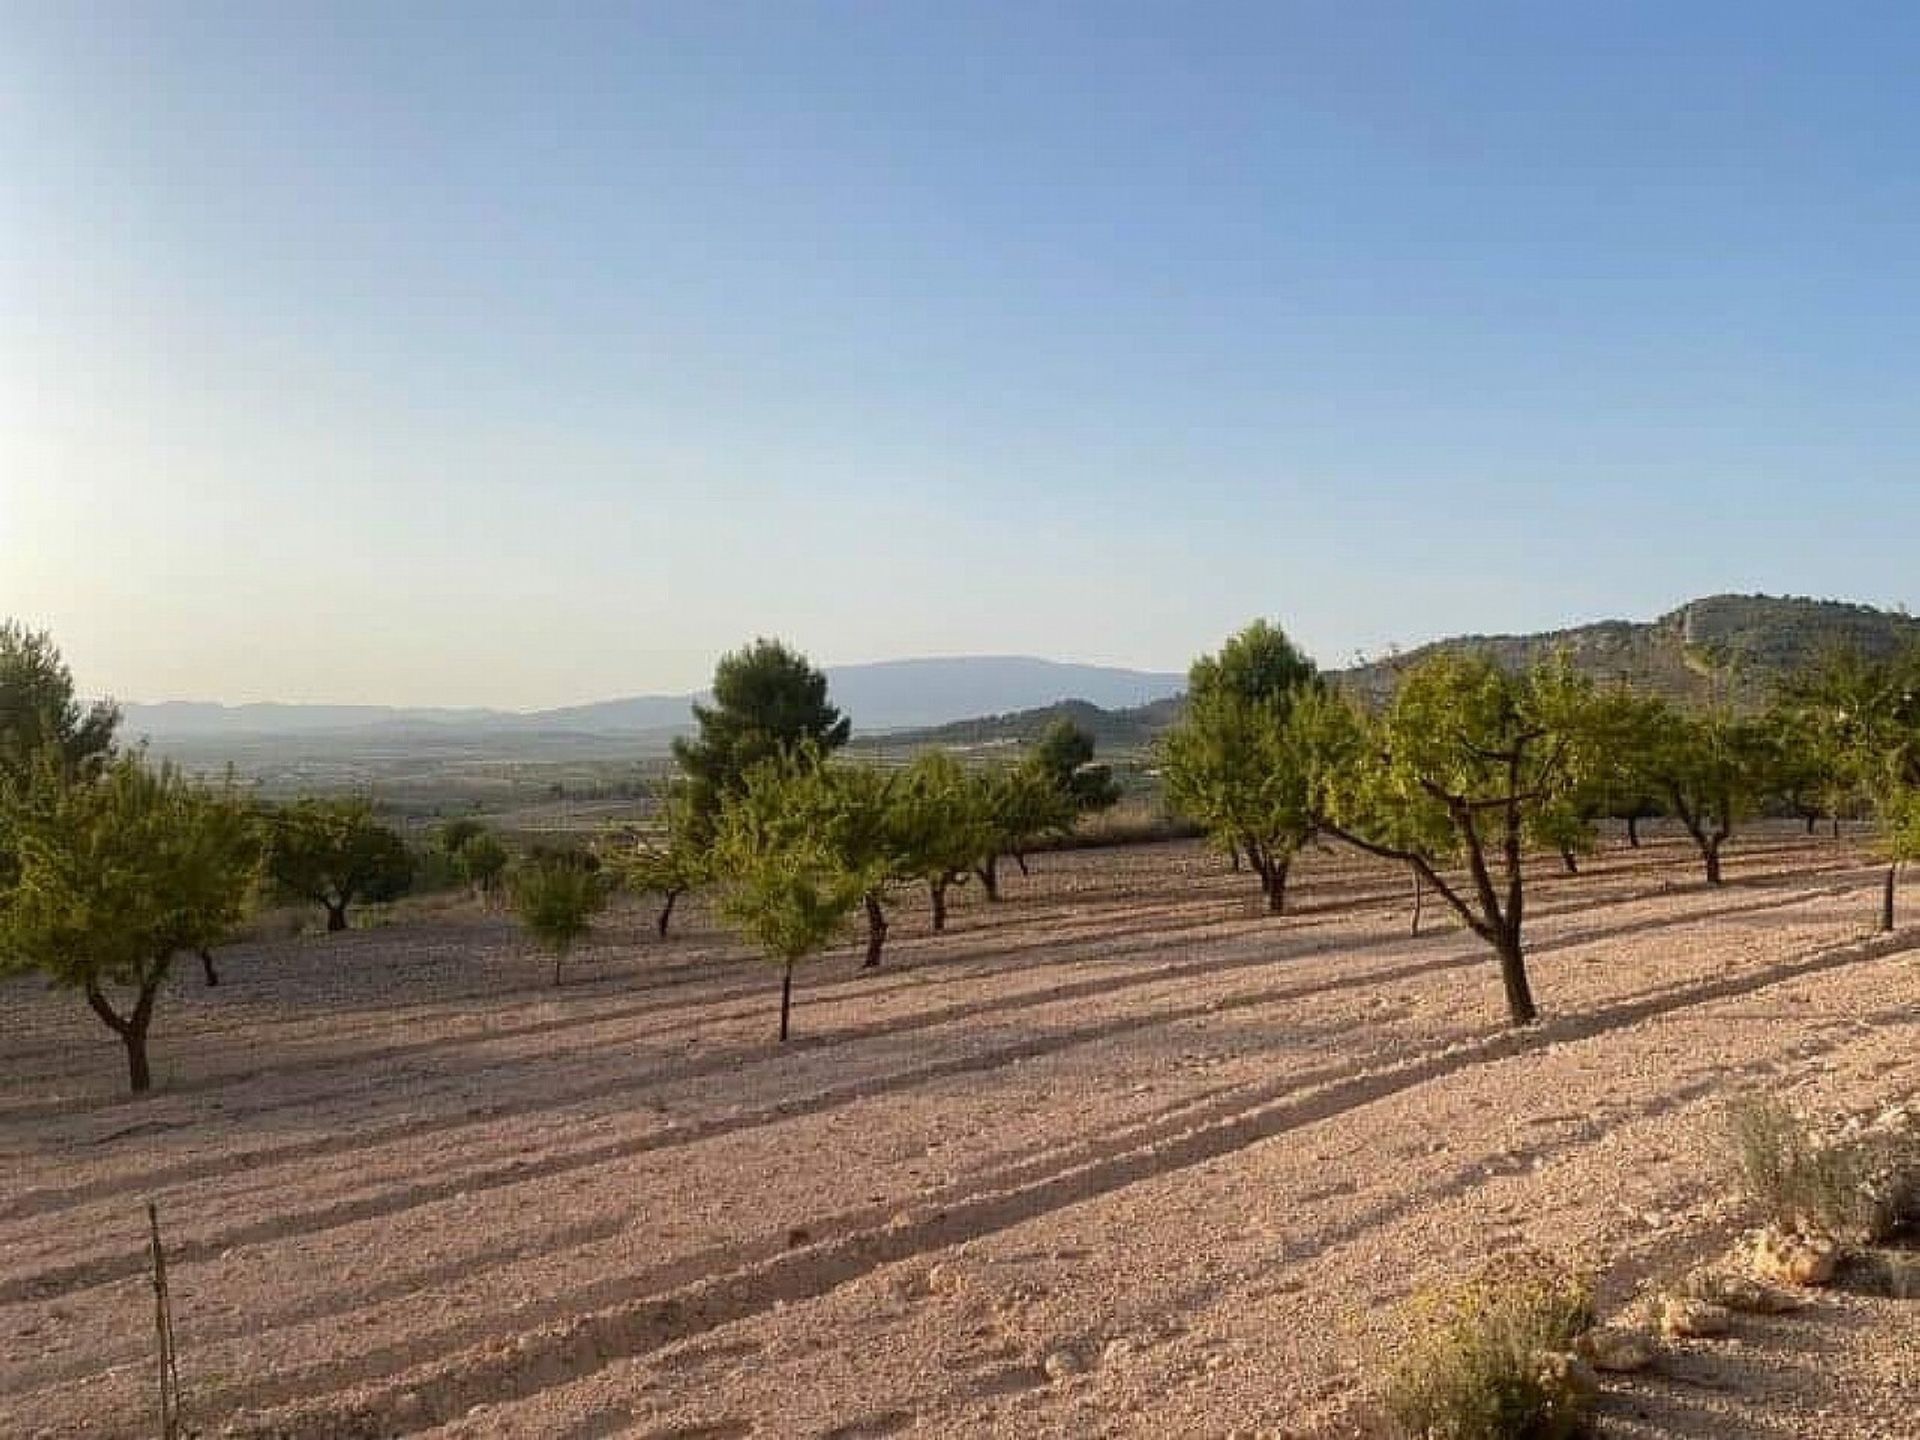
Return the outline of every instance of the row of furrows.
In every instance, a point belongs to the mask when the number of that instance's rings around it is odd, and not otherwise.
[[[982,914],[1018,912],[1022,939],[1008,946],[972,947],[966,962],[1026,954],[1054,943],[1062,931],[1088,935],[1129,920],[1153,921],[1169,932],[1231,922],[1245,916],[1219,913],[1218,876],[1199,881],[1200,895],[1141,903],[1132,910],[1105,905],[1089,916],[1084,906],[1064,908],[1056,896],[984,908]],[[1381,865],[1367,861],[1335,866],[1333,876],[1309,871],[1307,880],[1296,881],[1295,893],[1309,898],[1331,890],[1332,895],[1295,906],[1297,915],[1404,902],[1404,887],[1343,893],[1343,886],[1377,884]],[[672,962],[638,976],[624,975],[616,982],[625,996],[648,995],[713,981],[716,968],[749,969],[755,960],[733,945],[679,953]],[[393,1004],[378,1021],[358,1029],[331,1026],[316,1042],[332,1048],[363,1033],[403,1031],[472,1000],[493,1000],[520,987],[509,984],[464,990],[429,1001]],[[546,1033],[574,1022],[564,1017],[499,1029],[359,1052],[343,1057],[324,1055],[310,1062],[285,1054],[286,1043],[275,1043],[275,1072],[306,1065],[327,1069],[390,1056],[394,1058],[503,1035]],[[277,1027],[308,1029],[317,1023],[306,1017],[283,1019],[249,1015],[234,1019],[202,1017],[199,1029],[203,1036],[217,1036],[229,1028],[243,1029],[252,1044]],[[1643,853],[1624,852],[1584,883],[1657,868],[1661,861],[1645,859],[1654,847]],[[18,1067],[35,1058],[65,1059],[71,1046],[64,1040],[42,1046],[9,1047],[9,1064]],[[1803,846],[1761,842],[1743,849],[1742,858],[1769,859],[1780,853],[1801,853]],[[250,1070],[189,1083],[177,1089],[189,1090],[241,1083],[262,1071]],[[748,984],[702,998],[704,1002],[747,998],[755,988]],[[873,981],[875,976],[815,983],[820,987]],[[1032,903],[1049,904],[1064,913],[1033,915]],[[1208,912],[1196,918],[1168,918],[1203,906]],[[969,931],[976,940],[1000,925]],[[74,1105],[65,1102],[57,1110],[70,1114]],[[932,937],[906,937],[907,945]],[[100,1106],[119,1104],[119,1099],[103,1099]]]
[[[585,1014],[576,1014],[418,1042],[411,1046],[330,1058],[317,1067],[326,1070],[364,1064],[382,1058],[395,1059],[458,1048],[495,1043],[518,1037],[530,1037],[654,1016],[655,1008],[644,1004],[619,1006]],[[145,1135],[186,1129],[215,1120],[224,1127],[290,1107],[305,1110],[313,1104],[311,1096],[300,1095],[255,1106],[226,1106],[215,1116],[192,1115],[177,1121],[149,1119],[132,1128]],[[904,990],[939,984],[958,983],[1001,972],[1002,966],[968,964],[893,972],[903,977],[891,983]],[[889,982],[870,976],[815,983],[802,993],[822,997],[856,986],[863,997],[874,992],[888,994]],[[1588,895],[1573,905],[1539,908],[1536,920],[1598,909],[1617,897]],[[1207,919],[1192,923],[1192,927],[1268,935],[1276,932],[1261,925]],[[709,1016],[670,1021],[652,1033],[672,1033],[709,1024],[722,1017]],[[30,1213],[42,1203],[33,1195],[0,1205],[0,1219],[18,1213]],[[1106,948],[1101,958],[1114,959],[1138,953],[1140,946]],[[1050,961],[1049,968],[1082,959],[1076,951],[1063,960]],[[1161,939],[1180,930],[1165,926],[1158,933]],[[265,1157],[256,1153],[242,1158],[245,1164]],[[726,997],[752,993],[746,986]],[[742,1018],[756,1012],[743,1010],[739,1016],[729,1015],[723,1018]],[[1281,934],[1297,930],[1301,922],[1295,921]],[[222,1077],[220,1084],[236,1083],[233,1077]],[[1048,995],[1041,991],[1037,1003],[1044,1003]]]
[[[472,1405],[515,1399],[635,1355],[747,1318],[775,1305],[813,1298],[887,1264],[946,1248],[1148,1180],[1183,1170],[1475,1066],[1511,1057],[1535,1045],[1573,1042],[1912,948],[1920,937],[1898,935],[1825,948],[1762,971],[1672,987],[1548,1024],[1529,1034],[1492,1033],[1394,1064],[1268,1093],[1255,1086],[1171,1133],[1123,1134],[1088,1146],[1084,1157],[1064,1167],[977,1177],[967,1188],[875,1225],[823,1216],[807,1226],[834,1236],[662,1292],[634,1276],[599,1293],[608,1303],[523,1334],[510,1346],[457,1352],[436,1366],[381,1375],[364,1396],[295,1403],[247,1433],[295,1436],[391,1433],[393,1401],[404,1388],[434,1415],[457,1416]],[[577,1308],[579,1296],[551,1301],[562,1313]],[[354,1366],[337,1377],[351,1384]]]
[[[826,1091],[757,1114],[717,1117],[531,1161],[517,1160],[401,1192],[356,1198],[230,1233],[206,1244],[219,1248],[346,1223],[461,1191],[502,1185],[680,1144],[794,1114],[848,1103],[948,1074],[988,1069],[1077,1044],[1185,1018],[1207,1006],[1127,1016],[1061,1034],[1051,1034]],[[543,1095],[539,1105],[500,1110],[483,1121],[452,1115],[427,1125],[416,1121],[200,1160],[55,1191],[33,1191],[10,1202],[3,1215],[11,1219],[124,1193],[321,1156],[498,1120],[592,1099],[604,1099],[735,1068],[746,1058],[734,1052],[717,1054]],[[964,1003],[836,1031],[835,1040],[878,1038],[1076,999],[1224,974],[1275,963],[1275,956],[1265,952],[1163,966],[1135,975],[1067,981],[1037,992]],[[1368,970],[1311,984],[1273,986],[1240,1003],[1258,1005],[1340,991],[1473,963],[1480,955],[1472,942],[1463,955],[1384,971]],[[14,1278],[0,1286],[0,1300],[55,1294],[79,1285],[111,1280],[139,1266],[132,1254]],[[1800,903],[1803,893],[1684,913],[1658,923],[1681,925]],[[1571,932],[1534,947],[1537,954],[1614,937],[1615,927]],[[1109,959],[1158,948],[1150,943],[1109,952]]]

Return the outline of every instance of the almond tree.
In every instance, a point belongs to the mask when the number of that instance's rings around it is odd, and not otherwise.
[[[1283,913],[1291,859],[1313,834],[1313,817],[1309,806],[1307,757],[1293,715],[1302,696],[1311,695],[1320,685],[1315,668],[1278,627],[1261,619],[1228,640],[1218,656],[1201,656],[1190,668],[1186,713],[1162,744],[1169,801],[1254,870],[1271,913]]]
[[[639,838],[628,849],[614,851],[611,862],[622,883],[636,893],[661,896],[662,905],[655,922],[656,934],[665,939],[678,898],[708,883],[712,875],[711,835],[703,835],[689,787],[677,784],[670,790],[661,809],[664,834]]]
[[[713,854],[721,887],[720,912],[782,969],[779,1040],[788,1039],[794,969],[799,962],[819,952],[845,931],[852,915],[877,882],[869,869],[852,866],[827,836],[805,823],[804,816],[817,799],[817,772],[772,760],[749,769],[739,789],[725,798],[717,818]]]
[[[607,883],[597,863],[588,855],[555,851],[529,856],[514,874],[509,889],[514,909],[527,931],[554,956],[553,985],[561,982],[563,962],[580,939],[590,933],[593,918],[606,906]]]
[[[10,787],[3,821],[11,838],[17,873],[0,892],[0,974],[38,971],[57,987],[77,989],[126,1049],[130,1087],[136,1094],[151,1088],[147,1038],[158,996],[178,952],[206,954],[226,939],[244,916],[256,888],[261,845],[249,810],[230,787],[216,790],[193,785],[170,765],[152,766],[137,752],[118,758],[94,780],[81,779],[51,756],[37,766],[24,787]]]
[[[906,774],[896,804],[899,849],[903,868],[927,884],[932,911],[932,927],[936,934],[944,931],[947,918],[947,894],[952,885],[963,882],[995,840],[989,783],[984,777],[970,774],[945,751],[930,751],[917,758]]]
[[[304,799],[266,814],[268,840],[267,867],[273,881],[291,894],[323,906],[329,933],[347,930],[349,906],[357,902],[389,900],[405,892],[412,879],[413,860],[400,836],[378,821],[368,800],[350,799]]]
[[[1750,815],[1773,784],[1777,753],[1773,739],[1761,722],[1737,717],[1724,705],[1690,714],[1664,706],[1656,725],[1653,742],[1643,760],[1647,777],[1671,813],[1681,823],[1701,855],[1708,885],[1722,884],[1722,850],[1740,821]]]
[[[1525,844],[1530,820],[1563,800],[1594,767],[1592,686],[1559,660],[1515,675],[1484,656],[1440,653],[1407,670],[1391,700],[1375,714],[1341,698],[1319,697],[1303,702],[1302,726],[1311,737],[1310,797],[1319,828],[1369,853],[1407,865],[1495,952],[1510,1021],[1521,1026],[1538,1018],[1524,958]]]

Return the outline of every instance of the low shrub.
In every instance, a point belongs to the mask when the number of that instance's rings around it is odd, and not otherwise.
[[[1389,1419],[1408,1440],[1569,1440],[1584,1433],[1593,1398],[1590,1379],[1570,1354],[1576,1336],[1594,1324],[1592,1280],[1534,1256],[1502,1260],[1469,1283],[1417,1296],[1404,1311],[1408,1332],[1397,1347],[1383,1398]]]
[[[1784,1104],[1769,1097],[1753,1095],[1728,1106],[1727,1133],[1733,1167],[1743,1188],[1769,1221],[1785,1229],[1856,1243],[1878,1242],[1920,1222],[1920,1129],[1905,1112],[1896,1110],[1869,1121],[1856,1121],[1824,1133]]]

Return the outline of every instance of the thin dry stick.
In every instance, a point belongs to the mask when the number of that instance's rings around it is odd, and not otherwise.
[[[176,1352],[163,1247],[160,1234],[156,1204],[150,1201],[147,1205],[150,1233],[150,1246],[153,1265],[153,1283],[156,1299],[155,1320],[159,1357],[160,1440],[177,1440],[184,1435]]]

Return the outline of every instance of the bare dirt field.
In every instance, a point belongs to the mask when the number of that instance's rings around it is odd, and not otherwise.
[[[1880,871],[1852,845],[1764,828],[1736,844],[1717,890],[1675,838],[1596,855],[1577,878],[1540,864],[1528,928],[1541,1027],[1507,1033],[1490,953],[1444,919],[1410,938],[1405,876],[1344,853],[1314,852],[1298,866],[1292,916],[1260,916],[1250,882],[1186,843],[1042,857],[997,906],[963,893],[946,936],[929,937],[918,900],[903,905],[882,973],[860,975],[855,943],[804,971],[789,1046],[774,1044],[778,977],[693,911],[683,932],[657,942],[639,909],[614,915],[558,987],[506,920],[477,913],[234,949],[216,990],[183,965],[155,1023],[155,1096],[127,1101],[120,1049],[75,998],[21,982],[0,989],[0,1434],[151,1435],[152,1332],[142,1206],[156,1198],[167,1234],[190,1420],[203,1434],[527,1436],[1316,1436],[1358,1434],[1400,1299],[1520,1246],[1595,1263],[1606,1310],[1717,1251],[1743,1226],[1711,1141],[1725,1096],[1757,1087],[1824,1109],[1855,1109],[1920,1092],[1920,930],[1871,937]],[[1668,1355],[1656,1372],[1608,1383],[1603,1433],[1620,1436],[1920,1437],[1920,1305],[1823,1291],[1807,1308]]]

